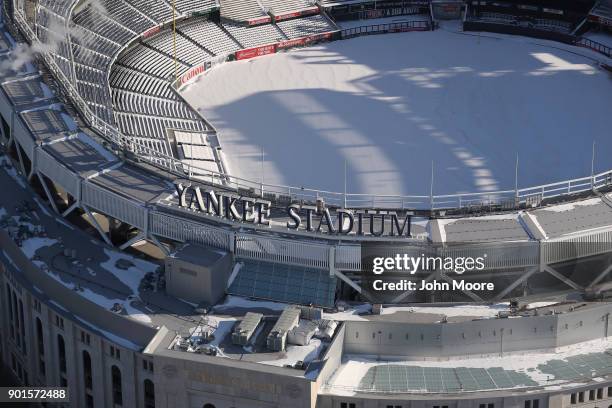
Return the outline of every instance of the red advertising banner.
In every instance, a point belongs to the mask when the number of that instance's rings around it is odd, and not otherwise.
[[[594,15],[589,15],[588,18],[591,21],[598,23],[602,25],[611,26],[612,28],[612,19],[607,18],[602,16]]]
[[[332,38],[334,32],[326,32],[328,33],[317,34],[305,37],[280,42],[276,45],[278,49],[285,49],[299,46],[303,46],[309,43],[322,40],[328,40]]]
[[[183,85],[195,77],[204,72],[206,68],[204,64],[203,64],[192,68],[182,75],[180,79],[180,84]]]
[[[258,18],[248,20],[247,24],[250,26],[258,25],[261,24],[265,24],[271,22],[271,17],[267,16]]]
[[[155,26],[157,27],[153,27],[147,30],[142,34],[142,38],[147,38],[152,36],[160,32],[161,30],[161,26]]]
[[[379,9],[375,10],[367,10],[366,15],[366,19],[374,19],[379,18],[383,16],[383,10]]]
[[[277,22],[290,19],[300,17],[311,15],[319,14],[319,8],[317,7],[313,7],[309,8],[286,13],[280,14],[275,16],[275,21],[278,21]]]
[[[276,44],[266,45],[257,47],[240,50],[235,53],[236,60],[240,60],[249,59],[257,57],[276,53]]]

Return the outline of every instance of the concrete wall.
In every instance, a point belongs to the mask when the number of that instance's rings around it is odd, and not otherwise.
[[[320,384],[326,382],[333,373],[337,370],[341,363],[342,357],[344,353],[344,344],[346,333],[346,326],[343,322],[336,330],[335,336],[322,358],[324,365],[319,374],[317,381]]]
[[[346,328],[344,353],[393,356],[431,357],[493,354],[527,350],[547,349],[606,337],[607,317],[612,311],[612,305],[603,304],[562,314],[504,319],[490,319],[469,321],[458,323],[418,324],[412,323],[366,321],[354,321],[346,322]]]
[[[159,393],[161,407],[201,408],[208,403],[213,404],[217,408],[271,408],[275,407],[314,408],[314,400],[312,400],[314,382],[299,376],[292,376],[276,373],[280,370],[288,370],[259,364],[243,362],[240,366],[230,365],[222,359],[200,355],[187,355],[179,351],[168,351],[163,355],[155,354],[156,374],[156,384],[160,384]]]

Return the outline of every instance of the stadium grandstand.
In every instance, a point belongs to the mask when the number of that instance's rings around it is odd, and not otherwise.
[[[312,12],[312,5],[301,2],[258,2],[224,1],[219,21],[220,3],[213,1],[178,1],[175,13],[167,2],[129,2],[125,0],[106,0],[98,2],[82,2],[76,5],[71,1],[43,1],[37,9],[37,26],[43,34],[41,40],[54,44],[53,56],[66,78],[76,85],[76,90],[94,114],[110,126],[117,126],[138,151],[155,163],[168,163],[152,156],[158,155],[178,158],[178,145],[170,131],[187,132],[199,139],[214,136],[214,129],[175,94],[168,86],[169,82],[208,62],[226,57],[237,50],[336,30],[335,24],[322,14]],[[271,15],[282,16],[287,12],[294,13],[276,24],[265,23],[250,27],[249,20]],[[207,168],[210,155],[204,144],[192,152],[206,152],[203,156],[186,159]],[[169,23],[178,17],[179,21],[174,31]],[[221,164],[213,169],[220,173],[224,170]],[[308,15],[300,18],[300,12],[307,9]],[[198,15],[192,19],[186,18],[194,13]]]

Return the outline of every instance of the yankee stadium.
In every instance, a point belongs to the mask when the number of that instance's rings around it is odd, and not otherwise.
[[[612,408],[612,122],[612,0],[2,0],[0,34],[0,406],[104,408]]]

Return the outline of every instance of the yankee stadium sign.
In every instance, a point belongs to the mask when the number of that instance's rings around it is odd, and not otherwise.
[[[367,235],[376,237],[387,236],[410,237],[411,233],[412,215],[407,212],[401,215],[395,212],[367,210],[331,209],[301,204],[291,204],[280,210],[276,217],[286,220],[285,227],[292,230],[337,235],[354,235],[363,236]],[[175,186],[178,197],[179,207],[222,218],[229,221],[248,223],[263,226],[271,226],[270,220],[272,205],[270,201],[254,198],[240,196],[227,192],[220,192],[198,186],[185,185],[176,182]]]

